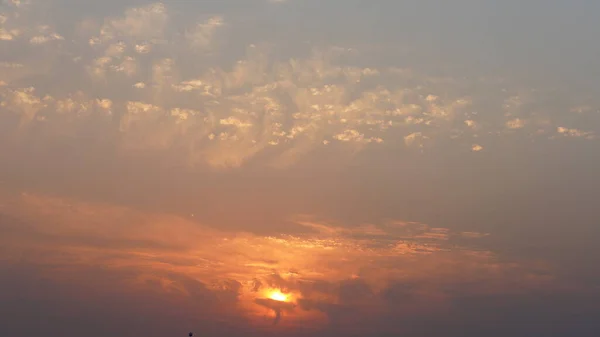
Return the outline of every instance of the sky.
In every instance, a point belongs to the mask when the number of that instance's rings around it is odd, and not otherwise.
[[[0,7],[0,336],[157,336],[268,336],[295,337],[312,336],[583,337],[600,335],[600,245],[600,156],[600,30],[598,1],[404,0],[221,0],[183,1],[2,0]]]

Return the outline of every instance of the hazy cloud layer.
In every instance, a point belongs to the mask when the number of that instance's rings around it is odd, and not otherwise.
[[[0,276],[0,335],[96,336],[183,335],[194,329],[198,335],[264,336],[405,335],[414,336],[596,336],[600,330],[595,320],[599,309],[598,238],[600,102],[595,39],[600,28],[590,14],[600,7],[580,0],[567,5],[537,1],[518,5],[492,0],[374,2],[293,0],[122,2],[4,0],[0,6]]]
[[[191,315],[217,321],[229,317],[238,324],[247,321],[248,329],[263,329],[273,323],[290,328],[308,325],[317,331],[329,326],[345,333],[363,331],[362,321],[376,321],[395,314],[407,322],[424,316],[437,317],[452,309],[453,301],[491,296],[517,296],[540,292],[564,292],[573,287],[558,283],[550,265],[537,261],[506,261],[490,251],[468,247],[488,234],[482,233],[456,233],[444,228],[432,228],[426,224],[391,221],[380,224],[370,224],[351,229],[341,227],[306,216],[299,216],[291,220],[309,229],[304,235],[259,236],[248,233],[225,233],[179,217],[163,214],[143,213],[123,207],[28,194],[6,197],[2,200],[3,256],[2,268],[6,270],[36,267],[35,276],[51,284],[68,284],[71,288],[65,300],[78,300],[91,305],[101,299],[97,296],[142,296],[147,301],[155,300],[189,308],[183,319]],[[280,303],[267,298],[271,290],[279,290],[289,295],[291,302]],[[411,331],[410,326],[390,325],[389,332]],[[37,303],[39,289],[30,289],[30,305]],[[136,304],[125,304],[119,310],[140,310]],[[26,289],[16,284],[11,286],[20,294]],[[54,312],[60,316],[74,313]]]

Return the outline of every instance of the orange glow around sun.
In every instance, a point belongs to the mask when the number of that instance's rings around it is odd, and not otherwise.
[[[276,290],[271,292],[270,292],[268,296],[270,299],[281,302],[285,302],[287,301],[289,296],[285,294],[284,294],[278,290]]]

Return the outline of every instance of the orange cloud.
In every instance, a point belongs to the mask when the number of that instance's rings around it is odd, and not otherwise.
[[[281,328],[310,324],[314,327],[332,324],[346,324],[391,310],[405,312],[418,308],[419,312],[438,312],[452,296],[450,289],[469,284],[463,291],[474,294],[522,292],[532,287],[548,287],[553,283],[545,267],[502,261],[493,253],[461,247],[452,242],[454,237],[476,238],[482,236],[476,233],[455,233],[443,228],[430,228],[424,224],[380,225],[363,225],[353,229],[303,216],[298,222],[314,231],[300,235],[284,235],[276,233],[265,236],[241,232],[224,232],[175,215],[145,213],[128,208],[107,204],[84,202],[35,194],[23,194],[16,196],[5,196],[2,201],[2,263],[37,265],[41,273],[59,283],[88,284],[91,288],[102,287],[103,282],[111,282],[111,287],[125,291],[133,291],[170,297],[170,301],[204,301],[202,306],[191,310],[206,311],[208,306],[217,317],[241,317],[256,326],[268,326],[274,323]]]

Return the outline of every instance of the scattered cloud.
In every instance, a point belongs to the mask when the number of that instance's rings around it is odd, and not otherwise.
[[[514,118],[516,119],[512,119],[506,122],[506,126],[510,129],[520,129],[524,127],[525,126],[525,122],[522,120],[518,118]]]
[[[593,140],[593,132],[559,126],[561,115],[517,117],[525,105],[535,105],[540,93],[521,90],[519,94],[503,91],[498,107],[490,106],[485,93],[452,94],[457,88],[478,85],[481,91],[494,91],[498,81],[484,79],[475,84],[467,79],[444,79],[411,70],[399,71],[395,68],[360,67],[342,63],[341,58],[356,54],[356,50],[337,47],[315,49],[310,57],[282,59],[260,46],[253,45],[232,65],[224,66],[205,58],[201,67],[187,68],[181,56],[200,50],[219,52],[219,44],[214,44],[215,34],[225,26],[226,18],[221,15],[207,16],[199,22],[176,22],[168,6],[161,3],[126,9],[121,15],[105,18],[101,24],[87,24],[83,40],[71,40],[53,30],[51,24],[42,22],[31,25],[11,26],[12,16],[3,15],[1,36],[10,39],[19,31],[26,31],[32,44],[44,44],[59,40],[63,45],[47,48],[56,48],[56,53],[69,52],[73,60],[71,75],[84,83],[83,89],[68,85],[57,88],[38,88],[36,81],[20,81],[34,73],[46,74],[51,64],[38,65],[36,57],[21,63],[4,62],[2,66],[10,70],[0,78],[5,85],[0,87],[4,108],[21,114],[21,129],[27,124],[51,125],[58,129],[64,116],[58,103],[70,98],[72,104],[92,111],[90,102],[106,99],[111,101],[111,117],[104,120],[108,127],[118,125],[119,135],[114,143],[119,149],[152,152],[168,151],[179,154],[169,159],[179,161],[173,165],[199,166],[206,165],[216,168],[239,167],[258,156],[270,166],[289,167],[306,156],[327,147],[346,148],[355,153],[383,147],[405,146],[423,151],[445,144],[453,144],[478,152],[482,150],[482,137],[512,137],[500,132],[504,127],[510,130],[522,129],[533,137],[550,137],[554,130],[563,135]],[[476,111],[485,109],[504,113],[508,119],[495,124]],[[47,79],[69,83],[71,77],[53,78],[52,71]],[[92,113],[78,118],[96,118]],[[18,11],[22,4],[11,4]],[[96,92],[103,92],[103,97],[95,97]]]
[[[186,32],[185,36],[192,49],[207,49],[212,45],[215,33],[219,28],[224,25],[224,19],[219,16],[210,17],[206,22],[197,24],[196,26]]]
[[[593,133],[593,132],[582,131],[582,130],[571,128],[561,127],[557,127],[557,132],[562,135],[569,137],[578,137],[588,139],[594,139],[595,137]]]
[[[127,9],[122,17],[106,20],[100,31],[99,37],[100,41],[108,42],[123,38],[136,40],[157,42],[163,39],[169,20],[167,9],[165,5],[161,3],[156,3],[141,7]]]

